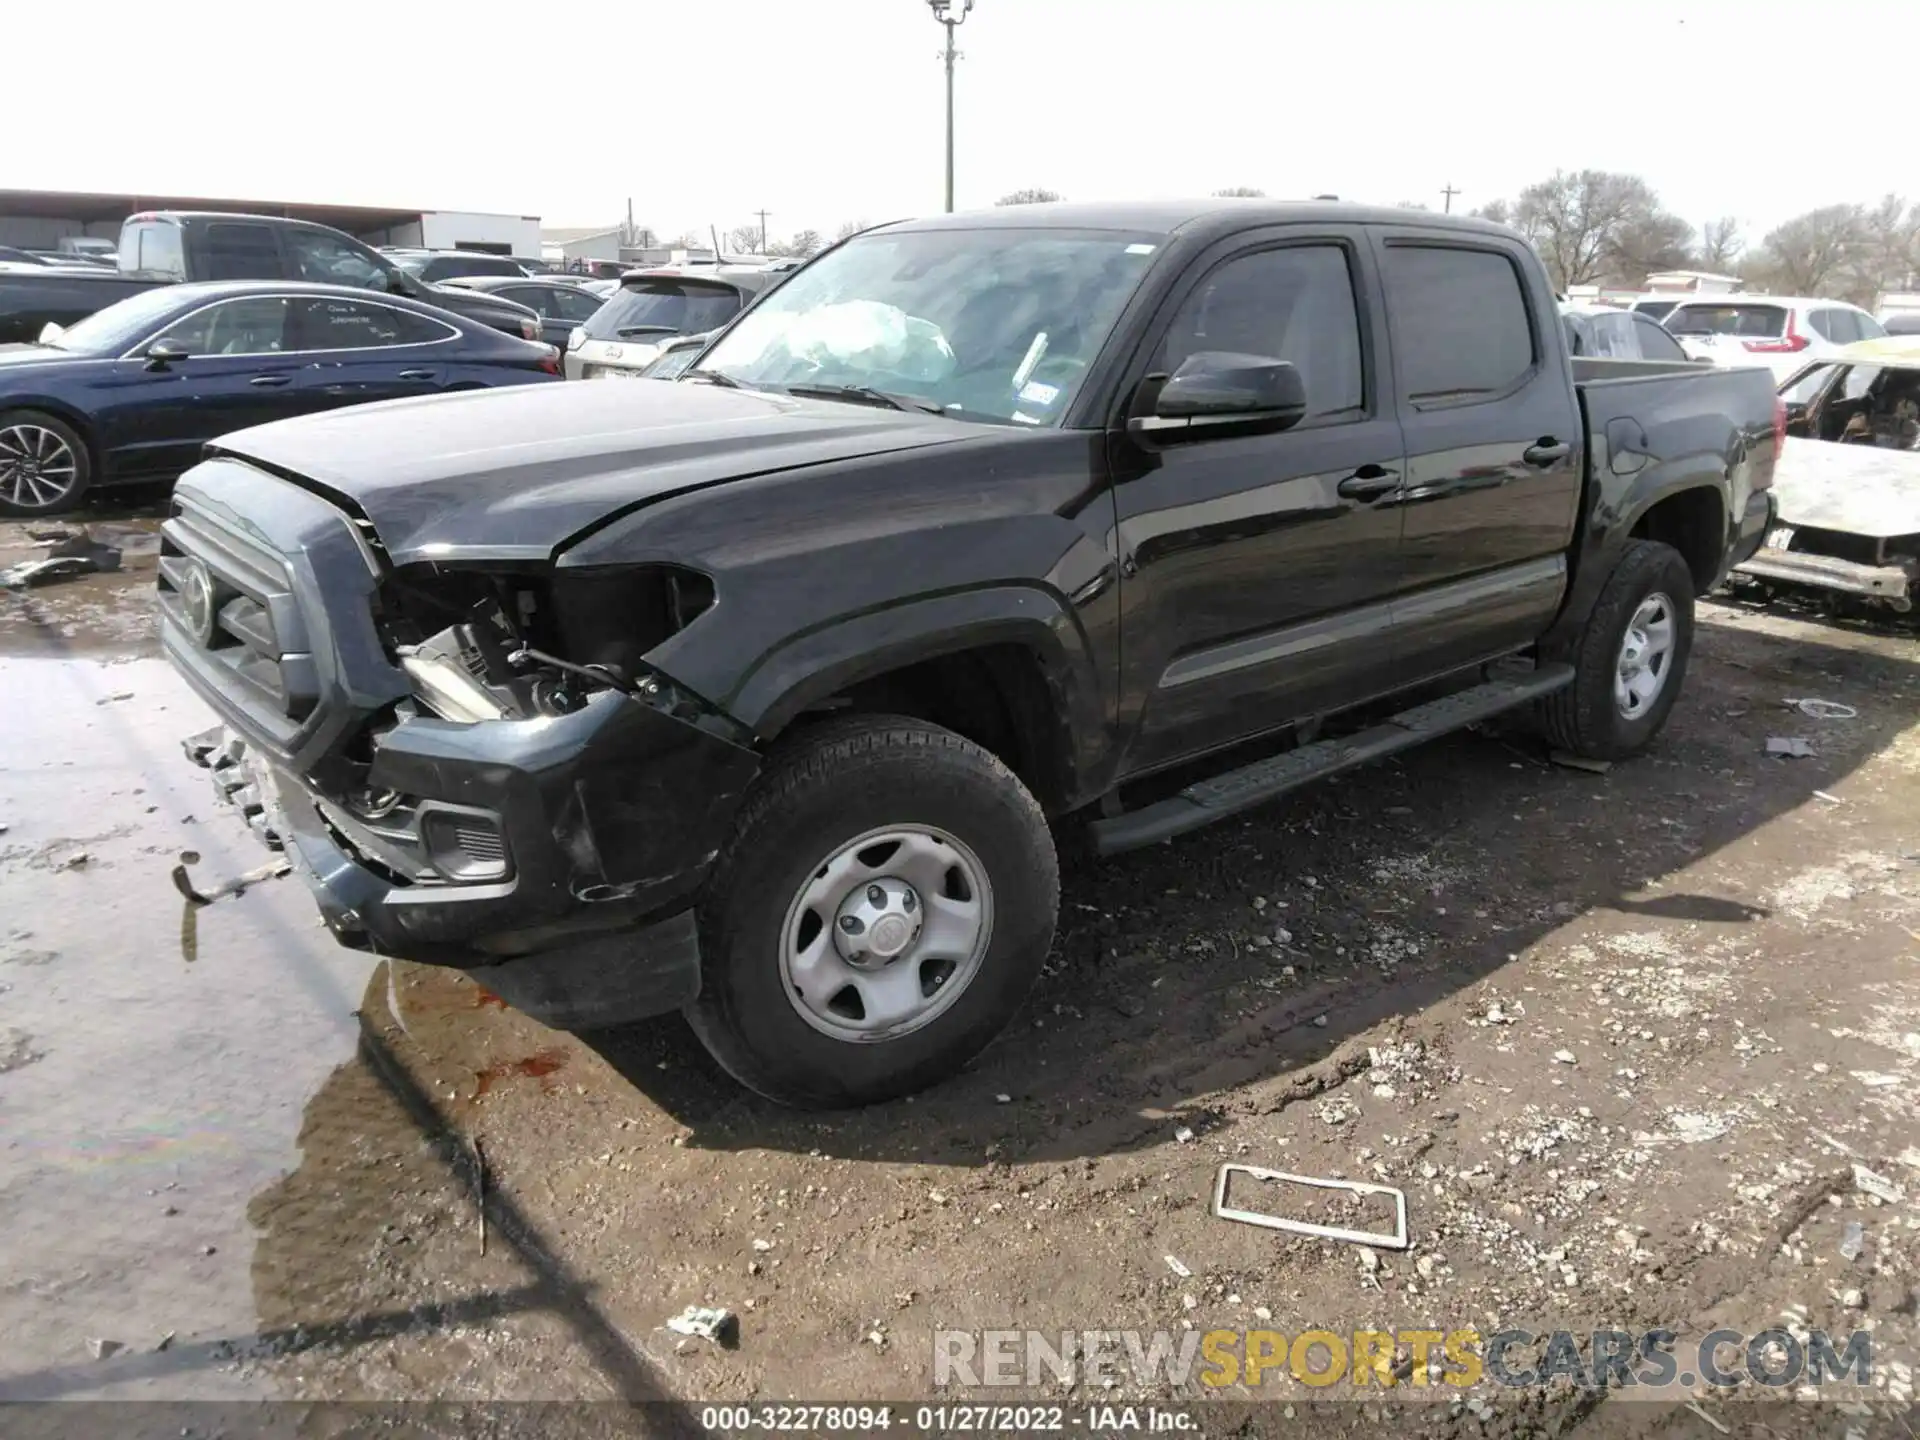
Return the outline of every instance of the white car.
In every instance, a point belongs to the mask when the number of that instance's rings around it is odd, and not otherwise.
[[[1844,301],[1742,294],[1690,299],[1674,307],[1661,321],[1691,356],[1733,366],[1765,365],[1781,380],[1813,361],[1823,359],[1856,342],[1884,337],[1885,331],[1870,313]]]

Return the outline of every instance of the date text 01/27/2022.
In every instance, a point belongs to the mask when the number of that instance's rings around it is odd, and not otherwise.
[[[942,1405],[906,1407],[847,1405],[706,1406],[700,1412],[700,1426],[710,1433],[731,1435],[758,1432],[842,1432],[855,1435],[899,1429],[908,1433],[940,1434],[961,1433],[1009,1434],[1062,1433],[1072,1429],[1094,1434],[1130,1432],[1178,1433],[1198,1430],[1200,1421],[1186,1410],[1158,1406],[1096,1405],[1073,1411],[1058,1405]]]

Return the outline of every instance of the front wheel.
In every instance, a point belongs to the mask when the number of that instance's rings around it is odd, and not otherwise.
[[[31,409],[0,413],[0,515],[27,517],[54,515],[75,507],[91,481],[91,460],[85,443],[69,424],[53,415]]]
[[[1581,757],[1600,760],[1622,760],[1644,749],[1663,727],[1678,696],[1689,659],[1694,629],[1694,591],[1692,577],[1684,558],[1672,547],[1653,541],[1629,541],[1567,656],[1577,670],[1573,684],[1539,702],[1541,727],[1552,744]]]
[[[1032,986],[1052,941],[1058,906],[1058,863],[1044,816],[1023,784],[991,753],[943,728],[901,717],[857,717],[805,731],[779,753],[743,809],[701,908],[702,990],[687,1016],[706,1047],[736,1079],[773,1100],[812,1108],[870,1103],[910,1093],[958,1070],[1004,1028]]]

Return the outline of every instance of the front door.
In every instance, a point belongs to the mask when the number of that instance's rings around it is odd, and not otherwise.
[[[202,445],[217,436],[291,414],[287,398],[298,362],[290,353],[290,300],[282,296],[249,296],[213,303],[180,319],[149,343],[170,342],[186,352],[186,358],[159,364],[136,357],[115,362],[115,379],[98,415],[107,473],[117,478],[149,476],[172,478],[197,462]]]
[[[356,404],[437,393],[448,381],[447,353],[459,334],[450,324],[373,300],[321,295],[299,298],[295,308],[295,330],[303,363],[294,376],[292,404],[298,414]]]
[[[1403,595],[1396,607],[1396,629],[1410,681],[1463,667],[1524,645],[1544,632],[1561,603],[1568,577],[1565,561],[1578,516],[1584,464],[1584,429],[1557,334],[1558,306],[1518,241],[1406,226],[1376,231],[1395,360],[1396,393],[1407,452],[1406,486],[1395,501],[1404,515],[1401,558]]]
[[[1148,455],[1118,430],[1112,442],[1123,585],[1121,725],[1135,732],[1123,773],[1136,773],[1367,697],[1392,685],[1391,599],[1398,583],[1402,441],[1392,401],[1383,384],[1385,339],[1376,308],[1361,298],[1377,291],[1364,231],[1348,227],[1288,228],[1234,239],[1163,309],[1150,352],[1138,362],[1138,374],[1169,373],[1196,351],[1228,351],[1288,360],[1301,370],[1310,404],[1307,418],[1283,434],[1191,440]]]

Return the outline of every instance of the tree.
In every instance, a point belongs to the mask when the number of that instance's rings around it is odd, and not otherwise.
[[[1483,219],[1496,224],[1509,225],[1513,223],[1512,206],[1505,200],[1497,199],[1471,212],[1471,217]]]
[[[1863,294],[1870,289],[1872,293],[1855,303],[1871,305],[1883,291],[1910,289],[1915,271],[1920,271],[1920,202],[1909,207],[1900,196],[1889,194],[1863,216],[1863,253],[1856,290]]]
[[[751,254],[759,252],[762,242],[762,231],[758,225],[744,225],[735,227],[728,232],[727,238],[730,249],[736,253]]]
[[[1042,188],[1029,188],[1015,191],[1002,197],[994,203],[999,206],[1004,206],[1041,203],[1052,203],[1061,201],[1064,197],[1056,192]]]
[[[681,233],[677,239],[671,242],[672,248],[689,249],[696,249],[700,248],[708,243],[707,239],[692,231],[688,230]]]
[[[768,246],[768,251],[778,255],[798,255],[802,259],[827,245],[819,230],[797,230],[790,240],[782,240],[773,246]]]
[[[1219,198],[1265,198],[1266,192],[1258,188],[1237,186],[1219,189],[1212,193]]]
[[[1763,240],[1756,268],[1769,287],[1786,294],[1817,296],[1825,287],[1851,277],[1847,274],[1866,259],[1870,246],[1866,216],[1858,204],[1838,204],[1815,209],[1789,220],[1768,233]]]
[[[1701,269],[1714,273],[1726,273],[1738,260],[1744,247],[1738,221],[1730,216],[1708,221],[1702,229],[1697,258]]]
[[[863,219],[843,223],[836,233],[836,239],[840,241],[846,240],[868,228],[868,222]]]
[[[1405,200],[1395,202],[1395,208],[1420,211],[1430,211],[1430,206],[1424,202]]]
[[[1608,279],[1640,283],[1649,258],[1660,262],[1656,267],[1671,265],[1677,248],[1681,259],[1692,228],[1663,210],[1653,189],[1640,177],[1595,169],[1557,173],[1552,177],[1524,188],[1511,210],[1511,222],[1537,246],[1558,290]]]

